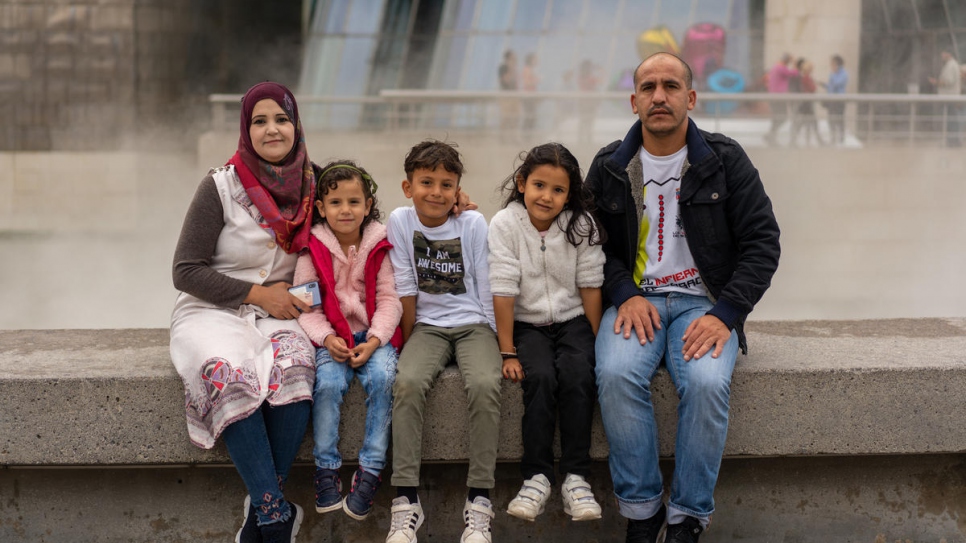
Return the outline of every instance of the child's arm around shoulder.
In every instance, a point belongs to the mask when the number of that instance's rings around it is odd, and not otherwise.
[[[387,231],[387,239],[393,245],[389,255],[393,267],[395,280],[395,288],[399,297],[415,296],[417,292],[417,283],[414,266],[412,260],[413,222],[413,218],[408,216],[408,208],[402,207],[395,210],[391,213],[386,225]]]
[[[474,211],[466,211],[459,218],[468,222],[463,227],[463,238],[469,242],[469,247],[464,245],[464,255],[469,252],[473,266],[474,279],[477,286],[477,295],[491,329],[496,333],[496,321],[494,313],[492,293],[490,283],[488,258],[489,254],[487,237],[488,233],[488,228],[485,217],[481,213]]]
[[[496,213],[491,220],[487,236],[490,287],[494,296],[514,297],[519,295],[521,276],[521,260],[519,254],[519,240],[517,236],[518,229],[513,223],[513,216],[505,209]]]
[[[400,321],[403,343],[407,341],[415,325],[417,285],[411,254],[412,249],[413,225],[407,215],[407,208],[401,207],[391,213],[387,222],[387,239],[394,246],[390,251],[390,258],[394,272],[396,293],[402,306],[402,315]]]

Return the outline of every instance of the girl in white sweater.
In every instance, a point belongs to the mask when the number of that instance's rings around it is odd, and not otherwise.
[[[549,142],[524,153],[522,163],[504,183],[505,205],[491,220],[488,234],[490,279],[504,377],[522,383],[525,410],[523,418],[524,452],[521,464],[524,484],[507,509],[509,514],[532,522],[544,510],[555,480],[553,442],[559,409],[562,454],[558,470],[565,475],[561,490],[565,512],[575,520],[600,519],[601,510],[586,479],[590,472],[591,422],[596,399],[594,343],[602,312],[603,254],[602,235],[592,214],[592,201],[584,188],[577,160],[563,145]]]

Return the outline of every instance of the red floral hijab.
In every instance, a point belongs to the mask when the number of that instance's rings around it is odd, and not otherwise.
[[[311,208],[315,185],[315,177],[312,164],[308,157],[296,102],[290,90],[280,84],[272,82],[264,82],[255,85],[247,91],[242,100],[239,143],[236,153],[228,162],[234,166],[242,184],[254,204],[275,233],[278,244],[288,253],[294,253],[307,246],[312,217]],[[270,163],[262,159],[254,149],[250,134],[251,116],[256,103],[266,98],[275,101],[289,117],[295,127],[295,142],[289,154],[279,163]]]

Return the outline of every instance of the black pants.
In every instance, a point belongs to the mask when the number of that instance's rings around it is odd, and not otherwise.
[[[514,340],[525,375],[522,385],[525,411],[522,422],[524,450],[521,467],[524,480],[542,473],[555,485],[553,441],[559,413],[561,456],[559,468],[562,474],[574,473],[585,477],[589,475],[591,463],[589,453],[591,442],[591,428],[596,395],[594,346],[595,338],[588,319],[582,315],[569,321],[539,327],[520,322],[514,322]]]

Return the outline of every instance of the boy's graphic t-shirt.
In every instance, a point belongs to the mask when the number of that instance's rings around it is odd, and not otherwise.
[[[416,230],[413,234],[413,252],[415,259],[418,290],[429,294],[453,294],[458,295],[467,293],[464,278],[465,268],[463,264],[461,239],[431,240],[426,238],[422,232]]]
[[[416,296],[416,321],[440,327],[455,327],[469,324],[488,323],[495,331],[495,324],[489,278],[486,219],[477,211],[465,211],[458,217],[451,217],[440,227],[426,227],[419,220],[414,207],[402,207],[392,212],[387,223],[387,237],[393,246],[390,255],[395,271],[396,290],[399,297]]]
[[[655,156],[642,149],[640,153],[644,175],[644,207],[640,229],[638,255],[633,277],[643,292],[681,292],[705,297],[709,294],[699,274],[689,249],[679,210],[679,201],[682,172],[687,155],[687,146],[670,156]]]

